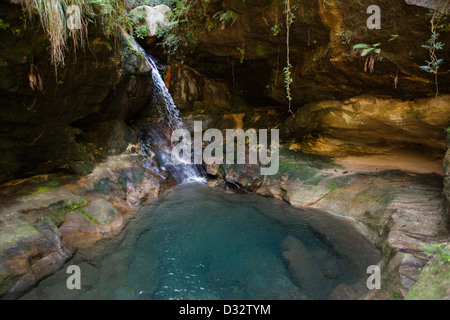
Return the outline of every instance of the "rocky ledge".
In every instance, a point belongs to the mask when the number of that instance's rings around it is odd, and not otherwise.
[[[125,227],[141,205],[157,199],[166,182],[167,174],[159,168],[151,158],[139,153],[129,153],[118,156],[112,156],[96,167],[92,173],[81,178],[59,175],[43,175],[10,182],[0,186],[0,200],[3,205],[0,209],[0,297],[8,299],[17,298],[41,280],[57,271],[79,249],[89,247],[99,240],[116,235]]]

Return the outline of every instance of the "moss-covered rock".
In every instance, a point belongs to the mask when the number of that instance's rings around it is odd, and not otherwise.
[[[450,262],[445,262],[440,256],[436,256],[424,267],[417,283],[414,285],[405,298],[407,300],[450,300]]]

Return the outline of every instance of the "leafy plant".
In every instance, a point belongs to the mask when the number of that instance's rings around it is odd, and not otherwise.
[[[214,22],[208,21],[205,24],[205,30],[208,30],[206,31],[211,32],[217,28],[217,26]]]
[[[435,10],[430,12],[429,15],[431,15],[430,24],[431,35],[426,44],[422,45],[422,47],[428,50],[430,60],[425,60],[426,64],[419,67],[423,71],[430,73],[434,75],[434,79],[436,90],[436,98],[439,94],[439,85],[438,78],[439,72],[441,67],[444,62],[444,59],[438,57],[438,51],[443,50],[445,44],[439,40],[440,36],[439,30],[447,31],[450,25],[443,22],[448,16],[449,2],[448,0],[445,4],[440,6]]]
[[[337,34],[339,37],[343,38],[342,43],[342,44],[349,45],[350,45],[351,41],[351,40],[353,33],[351,30],[346,30],[345,33],[343,32]]]
[[[285,69],[284,67],[285,82],[286,95],[288,102],[289,111],[293,116],[292,105],[291,84],[293,83],[292,74],[291,70],[292,66],[290,62],[290,28],[293,23],[295,19],[295,16],[291,9],[290,0],[285,0],[286,29],[286,59],[287,61]]]
[[[237,47],[236,49],[240,54],[241,55],[240,60],[241,65],[244,61],[245,57],[245,44],[241,44],[243,45],[241,47]]]
[[[218,19],[222,24],[221,29],[224,30],[226,26],[227,23],[231,23],[232,26],[236,21],[237,19],[236,12],[232,10],[227,10],[225,11],[220,11],[216,13],[213,15],[213,19]]]
[[[215,24],[205,24],[205,20],[210,0],[172,0],[171,5],[172,11],[169,15],[169,22],[166,26],[158,28],[157,37],[163,40],[161,44],[165,50],[169,61],[174,57],[179,60],[183,60],[184,55],[181,49],[191,44],[195,43],[196,32],[201,28],[211,31]]]
[[[380,55],[382,51],[380,47],[382,43],[371,44],[373,45],[363,44],[358,44],[354,46],[353,45],[353,50],[360,54],[360,57],[364,58],[365,57],[366,58],[365,63],[364,71],[367,72],[369,69],[371,74],[373,73],[376,61],[382,61],[383,58]]]
[[[274,25],[271,29],[272,31],[272,35],[275,37],[279,35],[277,34],[279,34],[281,30],[281,26],[278,24]]]
[[[134,28],[134,36],[137,38],[143,39],[144,38],[149,34],[150,29],[149,25],[145,24],[144,25],[138,26]]]
[[[391,37],[389,41],[389,42],[393,41],[399,37],[399,35],[398,34],[394,34],[392,35],[391,36]]]
[[[291,106],[290,106],[292,101],[291,90],[291,85],[293,82],[291,71],[292,66],[290,63],[283,69],[284,71],[284,80],[287,98],[289,102],[289,109],[292,114]]]
[[[64,65],[65,56],[65,52],[68,46],[68,40],[72,38],[75,52],[78,47],[84,48],[87,40],[88,28],[88,23],[94,23],[98,20],[103,29],[104,35],[117,37],[131,26],[131,21],[126,11],[122,0],[17,0],[28,13],[29,20],[32,20],[34,14],[38,14],[41,25],[48,37],[50,42],[51,61],[55,66]],[[77,6],[79,9],[81,28],[69,28],[67,22],[74,13],[68,10],[70,5]]]
[[[448,243],[438,243],[430,245],[427,245],[423,243],[420,244],[424,250],[422,253],[426,255],[427,257],[432,258],[436,256],[438,256],[441,258],[443,262],[450,262],[450,249],[447,249]]]

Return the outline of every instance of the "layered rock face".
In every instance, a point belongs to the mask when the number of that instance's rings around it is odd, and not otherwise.
[[[419,69],[429,57],[427,50],[421,47],[431,37],[429,9],[406,1],[380,1],[376,3],[381,8],[381,29],[369,30],[366,25],[369,15],[366,10],[374,3],[370,1],[291,1],[291,8],[295,18],[290,30],[290,62],[292,66],[292,94],[294,107],[313,101],[344,99],[363,94],[388,95],[403,99],[409,99],[432,95],[435,89],[433,76]],[[187,53],[185,63],[213,79],[220,79],[234,85],[234,90],[250,100],[258,103],[287,104],[283,69],[286,65],[286,19],[284,1],[252,0],[247,1],[235,0],[224,1],[214,0],[209,3],[207,22],[195,30],[195,46],[192,54]],[[374,44],[380,43],[382,61],[376,61],[373,74],[364,71],[366,58],[360,58],[351,48],[357,44]],[[228,21],[222,25],[215,13],[234,11],[236,22]],[[449,90],[449,77],[443,74],[439,80],[442,93]],[[444,43],[449,43],[449,33],[442,32],[440,40]],[[445,61],[449,60],[448,51],[443,50],[438,53]]]
[[[327,101],[309,104],[298,110],[294,117],[289,118],[286,122],[286,135],[299,139],[302,150],[337,156],[357,154],[364,155],[401,153],[409,149],[421,150],[431,158],[442,159],[446,146],[445,140],[446,134],[446,128],[450,126],[450,95],[442,95],[437,98],[419,99],[411,101],[406,101],[391,99],[383,99],[367,96],[355,97],[345,101]]]

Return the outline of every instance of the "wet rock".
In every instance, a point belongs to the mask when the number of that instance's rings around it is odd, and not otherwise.
[[[179,62],[175,61],[171,67],[170,93],[172,94],[175,104],[182,110],[191,110],[195,112],[203,111],[206,114],[216,114],[225,113],[233,108],[233,97],[230,89],[227,83],[208,78],[199,72]]]
[[[450,300],[450,262],[446,261],[438,255],[431,259],[427,265],[423,269],[422,273],[421,273],[417,282],[411,289],[406,296],[405,300]],[[450,246],[447,246],[447,250],[449,250]]]
[[[431,9],[435,9],[444,4],[446,2],[443,0],[405,0],[405,2],[409,5],[414,5]]]
[[[206,170],[207,174],[214,176],[217,176],[219,173],[220,165],[214,164],[210,165],[204,165],[205,168],[206,166]]]
[[[133,52],[126,48],[124,50],[124,54],[122,62],[122,67],[124,71],[132,75],[138,76],[143,75],[148,75],[152,71],[150,64],[146,61],[145,57],[141,55],[134,51]]]
[[[351,220],[358,231],[383,251],[382,276],[382,289],[370,294],[369,299],[395,299],[404,297],[419,277],[420,269],[427,263],[422,254],[421,243],[445,242],[449,240],[445,214],[442,203],[442,178],[437,175],[406,174],[400,171],[364,172],[353,172],[343,175],[346,169],[327,163],[326,170],[318,171],[312,166],[311,158],[309,164],[304,162],[304,156],[283,165],[284,160],[280,160],[280,175],[261,179],[256,192],[266,196],[282,197],[286,201],[297,207],[316,208]],[[351,252],[351,243],[330,239],[331,243],[338,246],[337,251],[344,255],[348,255],[352,261],[358,261],[359,253]],[[361,291],[357,288],[345,286],[337,289],[331,296],[337,299],[354,296]],[[254,190],[252,185],[245,182],[242,175],[229,172],[227,178],[248,190]],[[321,167],[326,164],[316,162],[314,165]],[[366,265],[360,265],[357,269],[365,270]],[[369,257],[369,261],[378,261]]]
[[[328,298],[330,300],[359,300],[363,299],[367,296],[368,292],[367,285],[365,281],[361,281],[351,285],[341,284],[336,287],[330,294]]]
[[[19,296],[25,290],[36,284],[40,280],[56,271],[71,257],[71,253],[67,250],[64,244],[61,240],[61,234],[57,228],[51,223],[41,219],[40,224],[33,226],[23,221],[12,219],[3,224],[0,236],[0,296],[6,295],[7,298],[14,298]]]
[[[315,264],[314,260],[310,255],[307,249],[306,249],[301,241],[289,235],[282,243],[282,254],[290,272],[294,282],[295,283],[312,297],[317,299],[320,298],[318,289],[324,287],[324,279],[319,267]]]
[[[92,218],[98,224],[101,233],[105,233],[121,227],[123,223],[123,217],[113,205],[107,201],[102,199],[96,199],[87,206],[85,210],[86,214]]]
[[[0,186],[0,201],[4,204],[0,209],[0,298],[16,298],[42,279],[57,271],[72,255],[79,248],[88,248],[97,241],[117,234],[135,213],[140,205],[158,198],[162,183],[165,179],[158,167],[149,159],[136,153],[108,157],[106,161],[96,167],[90,175],[79,178],[60,176],[42,176],[16,181]]]

